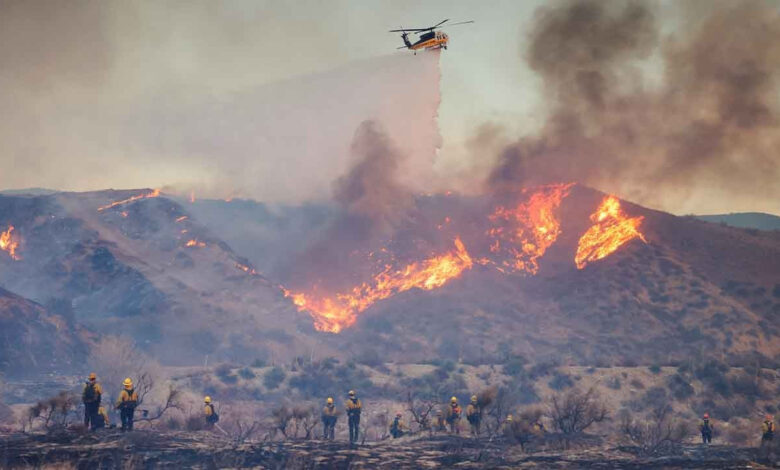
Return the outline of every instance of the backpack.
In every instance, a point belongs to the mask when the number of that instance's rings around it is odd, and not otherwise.
[[[211,404],[207,405],[210,407],[211,411],[211,415],[207,416],[207,422],[213,424],[217,423],[219,420],[219,416],[214,409],[214,406]]]
[[[83,392],[83,402],[94,402],[96,399],[96,393],[95,386],[92,382],[87,382]]]
[[[123,392],[127,395],[127,400],[122,401],[121,406],[125,408],[131,409],[135,409],[137,405],[137,396],[134,389],[125,389]]]

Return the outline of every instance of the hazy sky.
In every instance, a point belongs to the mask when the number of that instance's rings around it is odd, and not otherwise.
[[[393,142],[413,154],[441,145],[435,165],[437,190],[449,180],[463,187],[463,175],[490,167],[504,144],[543,127],[546,111],[542,78],[526,65],[525,52],[541,1],[256,1],[70,1],[0,0],[0,188],[43,187],[76,191],[128,187],[192,186],[208,195],[227,196],[232,182],[236,193],[265,200],[293,202],[325,196],[331,181],[349,166],[348,148],[351,136],[361,119],[380,119]],[[432,25],[445,18],[455,21],[474,20],[474,24],[450,28],[450,49],[441,53],[440,141],[431,128],[431,108],[435,114],[437,75],[428,62],[395,56],[401,39],[387,29]],[[772,193],[763,200],[736,199],[714,187],[684,200],[658,203],[675,213],[760,210],[778,213]],[[653,55],[642,64],[649,84],[661,73]],[[663,29],[675,28],[663,3],[654,2]],[[492,138],[474,141],[478,131],[494,134]],[[317,134],[304,144],[301,134]],[[287,138],[288,152],[279,150]]]

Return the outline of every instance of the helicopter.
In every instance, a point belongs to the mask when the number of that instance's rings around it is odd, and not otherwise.
[[[442,48],[446,50],[449,40],[449,36],[442,31],[435,31],[450,19],[446,19],[431,27],[423,28],[405,28],[394,30],[388,32],[401,32],[401,38],[403,39],[405,46],[398,47],[398,49],[408,49],[414,51],[416,55],[417,50],[433,50]],[[414,33],[420,36],[416,42],[412,43],[408,37],[410,33]],[[472,20],[449,24],[448,26],[452,26],[473,23],[475,22]]]

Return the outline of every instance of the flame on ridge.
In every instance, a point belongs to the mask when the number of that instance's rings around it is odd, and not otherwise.
[[[20,260],[21,258],[16,252],[19,242],[16,236],[12,236],[12,232],[14,231],[14,226],[10,225],[8,229],[4,232],[0,232],[0,250],[7,252],[10,257],[14,260]]]
[[[109,204],[99,207],[98,210],[100,212],[111,208],[129,203],[140,199],[157,197],[161,194],[159,189],[154,189],[153,191],[146,193],[141,194],[122,200],[113,202]]]
[[[185,246],[188,247],[205,247],[207,243],[199,241],[195,239],[191,239],[186,242]]]
[[[538,261],[557,239],[561,232],[557,211],[563,199],[568,196],[574,183],[562,183],[521,190],[523,195],[528,195],[527,200],[512,208],[498,206],[489,217],[493,225],[485,234],[492,239],[489,248],[493,259],[500,258],[495,264],[497,269],[502,272],[524,272],[535,275],[539,269]]]
[[[599,207],[590,217],[593,225],[580,237],[575,258],[575,263],[578,269],[582,269],[590,262],[607,257],[621,246],[633,239],[638,238],[647,243],[646,239],[639,230],[643,217],[641,216],[631,218],[625,215],[620,206],[620,201],[614,196],[610,195],[605,197]]]
[[[391,266],[386,266],[384,270],[373,278],[371,282],[365,282],[347,292],[330,296],[318,296],[310,294],[296,293],[283,289],[285,296],[290,298],[300,311],[305,311],[311,315],[317,330],[337,333],[355,323],[359,314],[373,304],[392,295],[415,288],[431,290],[442,286],[452,279],[460,276],[463,271],[472,267],[473,262],[460,238],[456,237],[454,241],[455,249],[444,254],[409,264],[402,269],[393,270]]]

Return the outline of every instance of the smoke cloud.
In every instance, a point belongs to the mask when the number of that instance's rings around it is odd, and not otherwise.
[[[663,36],[656,11],[646,2],[576,1],[539,9],[525,58],[531,68],[543,78],[549,116],[540,133],[527,136],[506,147],[487,181],[492,190],[527,184],[554,181],[578,181],[650,205],[680,213],[687,207],[706,207],[706,199],[727,195],[758,210],[776,211],[772,204],[780,199],[780,161],[776,155],[780,144],[779,98],[777,91],[780,80],[780,12],[761,2],[718,3],[715,9],[712,2],[686,3],[680,27],[673,35]],[[647,77],[655,72],[662,78],[657,84]],[[764,201],[764,207],[755,207],[756,201]]]
[[[340,283],[349,281],[341,273],[360,273],[362,269],[356,267],[352,256],[358,256],[358,265],[364,264],[365,254],[376,242],[390,237],[398,226],[407,210],[413,205],[413,190],[403,182],[402,169],[407,158],[396,146],[377,122],[365,121],[356,130],[351,147],[351,153],[354,163],[348,172],[335,181],[333,187],[333,199],[339,207],[327,229],[304,250],[293,265],[295,281],[331,288],[338,287]],[[307,273],[314,275],[317,279],[309,279]],[[372,267],[364,266],[369,273]]]
[[[0,2],[0,109],[7,110],[0,125],[0,188],[41,187],[78,191],[110,188],[162,187],[187,193],[194,188],[196,197],[250,197],[265,201],[292,203],[329,197],[333,180],[347,171],[350,164],[350,141],[355,130],[366,118],[378,122],[393,136],[404,136],[396,144],[409,158],[405,172],[412,187],[426,184],[441,140],[437,124],[439,97],[439,54],[354,54],[360,47],[343,17],[345,9],[318,3],[294,8],[279,2],[232,2],[134,3],[108,0],[104,2]],[[366,27],[357,28],[364,37]]]

